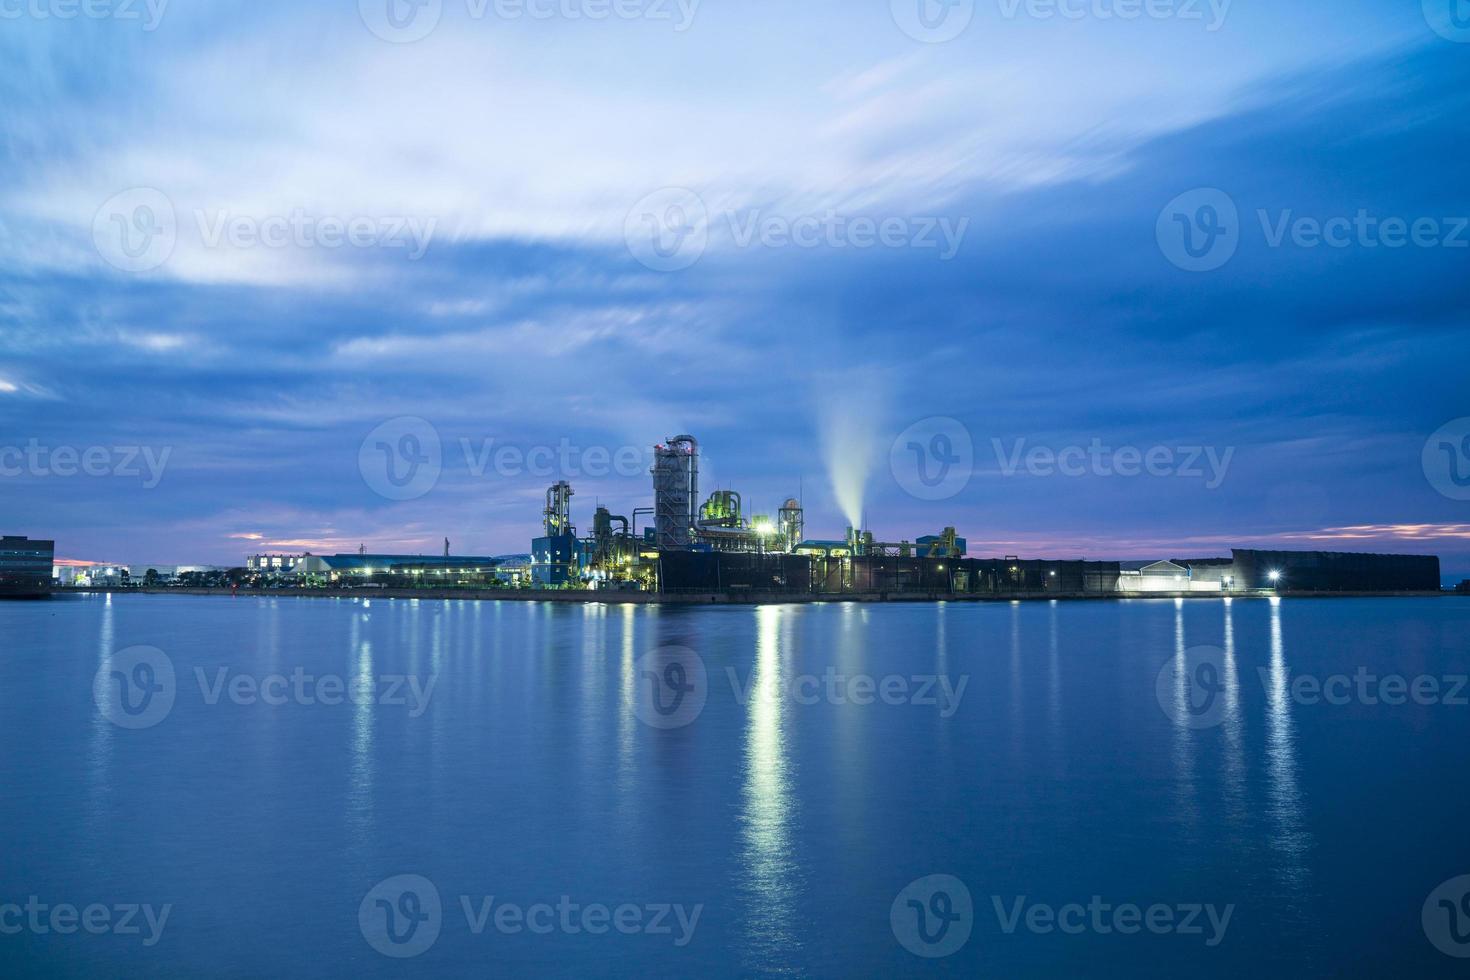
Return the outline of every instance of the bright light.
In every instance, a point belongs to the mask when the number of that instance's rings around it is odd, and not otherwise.
[[[1282,572],[1273,569],[1268,576],[1273,583],[1278,582],[1282,576]]]
[[[775,529],[769,521],[763,520],[755,521],[754,529],[757,534],[763,537],[769,536],[775,533]]]

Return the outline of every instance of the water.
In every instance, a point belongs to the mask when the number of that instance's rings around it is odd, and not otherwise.
[[[1470,870],[1466,778],[1470,706],[1304,703],[1290,678],[1369,672],[1444,677],[1470,672],[1470,602],[1455,599],[1240,601],[670,608],[364,600],[99,596],[0,606],[0,903],[101,904],[115,923],[125,905],[171,906],[161,931],[65,935],[29,925],[0,936],[4,976],[892,976],[1462,975],[1464,964],[1431,945],[1420,912],[1435,887]],[[1092,901],[1121,905],[1232,908],[1222,937],[1200,913],[1201,934],[1028,930],[1024,909]],[[913,956],[918,914],[901,901],[897,931],[889,912],[906,885],[935,873],[963,881],[972,899],[965,944],[944,959]],[[162,650],[177,680],[137,717],[118,712],[112,670],[146,682],[123,651],[140,644]],[[648,710],[654,682],[692,658],[667,648],[695,650],[707,672],[704,709],[690,719],[694,695],[669,717]],[[417,680],[420,694],[322,704],[323,678],[380,680],[395,675]],[[385,894],[401,939],[411,912],[400,875],[424,876],[442,906],[403,946],[386,939]],[[266,704],[217,684],[303,673],[316,682]],[[826,672],[889,680],[890,703],[853,704],[854,687],[826,689]],[[581,910],[624,906],[626,932],[581,930]],[[816,683],[740,701],[749,681],[812,674]],[[495,914],[507,904],[550,932],[497,928]],[[926,678],[944,677],[952,695],[917,700]],[[1023,895],[1023,920],[1007,933],[995,904],[1009,917]],[[556,904],[576,903],[564,928]]]

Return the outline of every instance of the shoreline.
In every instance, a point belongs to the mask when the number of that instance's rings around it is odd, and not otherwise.
[[[819,594],[756,593],[674,593],[485,589],[372,589],[290,588],[243,590],[178,587],[152,588],[99,586],[54,589],[51,595],[120,594],[212,596],[243,598],[288,597],[296,598],[496,601],[620,605],[779,605],[825,603],[999,603],[1049,601],[1123,601],[1145,599],[1184,599],[1197,600],[1295,598],[1336,599],[1359,598],[1438,598],[1458,596],[1453,592],[1323,592],[1263,591],[1220,593],[1036,593],[965,594],[931,593],[841,593]]]

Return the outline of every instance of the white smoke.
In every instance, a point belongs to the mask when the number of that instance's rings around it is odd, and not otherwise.
[[[870,374],[857,377],[847,377],[825,386],[819,395],[819,423],[823,459],[835,498],[849,526],[862,530],[865,495],[873,470],[880,456],[879,435],[882,430],[883,405]]]

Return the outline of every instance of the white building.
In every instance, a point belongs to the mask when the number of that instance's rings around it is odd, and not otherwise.
[[[1210,580],[1200,580],[1193,575],[1190,567],[1168,560],[1121,562],[1118,591],[1128,593],[1141,593],[1222,592],[1222,583],[1218,577],[1212,576]]]

